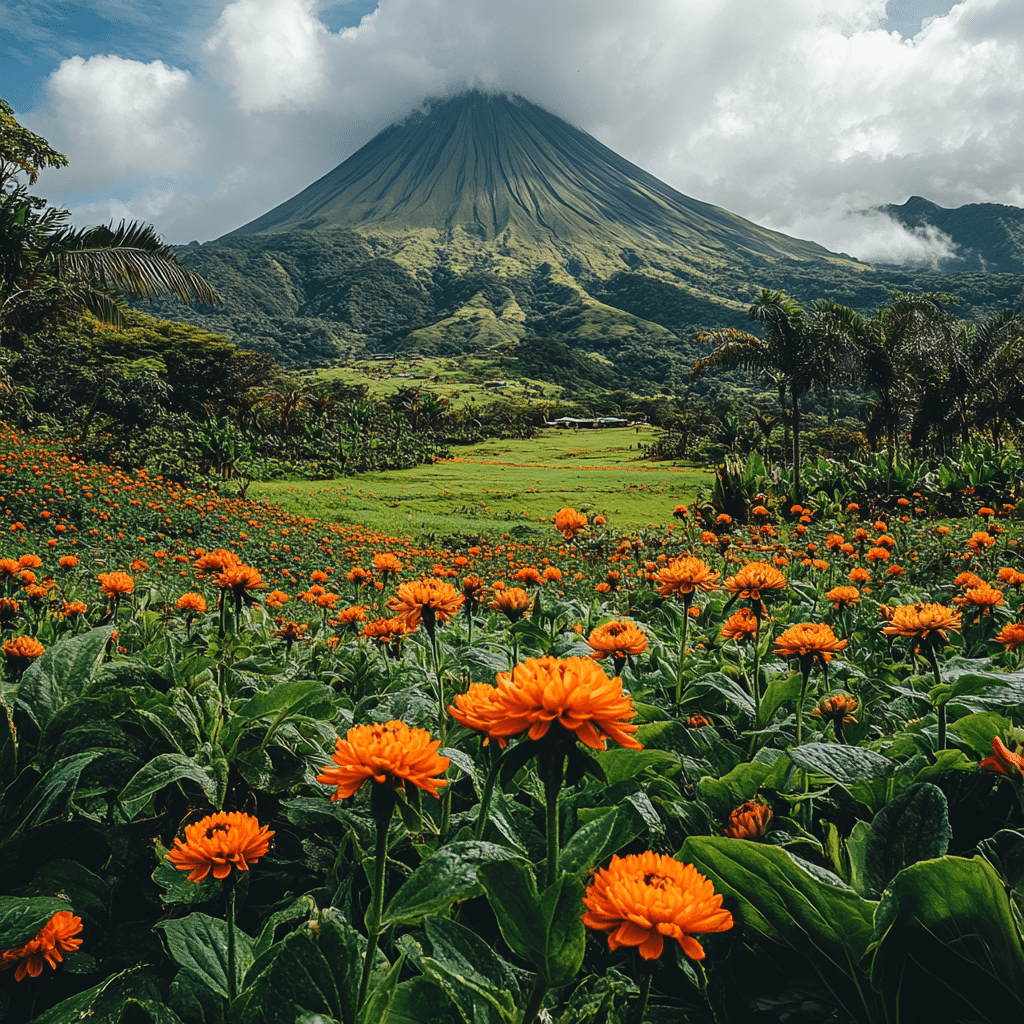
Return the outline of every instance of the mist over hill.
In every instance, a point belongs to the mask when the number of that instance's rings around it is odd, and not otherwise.
[[[818,245],[760,227],[726,211],[683,195],[565,121],[518,97],[470,92],[428,104],[386,129],[329,173],[286,202],[214,242],[182,248],[182,258],[214,284],[225,298],[224,305],[183,312],[164,304],[158,311],[171,319],[188,319],[296,365],[379,352],[455,353],[483,349],[525,354],[549,343],[567,345],[593,368],[594,386],[611,378],[633,386],[683,388],[696,352],[688,340],[699,327],[746,326],[745,309],[763,287],[781,288],[806,301],[823,296],[867,311],[885,301],[891,288],[967,292],[965,311],[982,311],[1021,299],[1024,277],[965,274],[934,288],[925,275],[872,267]]]

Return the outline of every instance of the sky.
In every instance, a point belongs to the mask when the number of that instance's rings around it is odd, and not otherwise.
[[[1024,206],[1024,0],[520,0],[113,0],[6,0],[0,11],[0,91],[20,120],[70,158],[69,168],[43,173],[34,191],[71,210],[78,226],[130,218],[150,222],[172,244],[216,238],[283,202],[345,159],[385,126],[430,98],[475,88],[517,93],[575,124],[683,193],[776,229],[866,259],[930,262],[951,251],[942,235],[910,233],[873,209],[920,195],[949,208],[980,201]]]

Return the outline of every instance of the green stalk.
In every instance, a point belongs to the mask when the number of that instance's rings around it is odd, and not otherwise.
[[[801,660],[807,664],[801,664],[802,680],[799,702],[797,706],[796,739],[796,745],[800,747],[802,740],[802,729],[803,709],[810,675],[811,661],[810,657]]]
[[[675,696],[675,702],[677,707],[681,701],[682,691],[683,663],[685,656],[690,604],[692,600],[692,594],[687,594],[682,597],[684,610],[678,660]]]
[[[234,1001],[237,995],[236,962],[235,920],[236,912],[236,900],[235,879],[233,873],[227,881],[226,894],[226,901],[228,932],[227,966],[228,976],[229,1004]]]
[[[486,779],[474,832],[474,837],[478,840],[482,838],[486,823],[494,787],[500,773],[502,759],[500,756],[495,758]]]
[[[558,877],[558,863],[560,846],[559,831],[558,800],[563,779],[566,754],[565,741],[573,739],[549,733],[538,752],[538,772],[544,785],[545,797],[546,871],[546,887],[553,885]],[[558,726],[559,733],[565,732]]]
[[[547,985],[539,974],[537,975],[526,1006],[523,1017],[523,1024],[535,1024],[539,1015],[547,989]]]
[[[636,1024],[643,1024],[649,998],[653,974],[653,963],[641,960],[639,968],[639,986],[640,990],[636,1018]]]
[[[377,827],[375,853],[374,882],[370,908],[365,920],[367,935],[367,945],[361,977],[357,1006],[362,1007],[366,999],[373,962],[380,935],[380,924],[383,913],[384,889],[388,831],[395,804],[395,794],[390,781],[383,783],[374,783],[371,795],[371,806]]]
[[[939,751],[946,750],[946,708],[944,703],[937,706],[938,730],[938,739],[937,746]],[[942,681],[936,656],[931,644],[926,642],[926,655],[931,665],[933,671],[935,686],[939,686]]]

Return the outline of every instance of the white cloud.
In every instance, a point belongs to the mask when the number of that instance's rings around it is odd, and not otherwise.
[[[173,67],[104,58],[67,62],[52,76],[50,119],[73,160],[70,179],[132,209],[147,210],[147,187],[178,196],[154,220],[173,241],[213,237],[263,213],[336,165],[389,122],[429,96],[475,86],[518,92],[578,125],[681,191],[782,230],[868,258],[885,248],[922,260],[941,250],[942,241],[895,233],[875,218],[851,219],[847,213],[920,195],[947,207],[980,201],[1024,203],[1024,41],[1024,0],[964,0],[908,38],[884,29],[885,0],[636,0],[627,6],[618,0],[385,0],[357,26],[335,33],[321,24],[319,0],[231,0],[196,53],[195,76]],[[93,143],[82,123],[107,107],[113,128]]]

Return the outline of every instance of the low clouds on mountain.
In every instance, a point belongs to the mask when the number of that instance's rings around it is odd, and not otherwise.
[[[386,0],[356,25],[334,29],[345,7],[311,0],[237,0],[210,6],[207,24],[191,33],[189,54],[144,62],[104,55],[66,59],[49,77],[48,103],[24,119],[70,155],[72,166],[42,180],[48,195],[72,207],[81,221],[125,216],[149,219],[172,241],[214,237],[266,211],[333,167],[390,122],[431,96],[473,87],[516,92],[566,118],[681,191],[782,231],[867,259],[893,258],[927,263],[943,252],[943,238],[912,235],[885,217],[859,212],[919,194],[947,207],[986,200],[1024,206],[1024,41],[1024,0],[962,0],[908,39],[885,28],[886,0],[781,0],[761,5],[742,0],[642,0],[626,6],[617,0],[486,2],[479,0]]]

